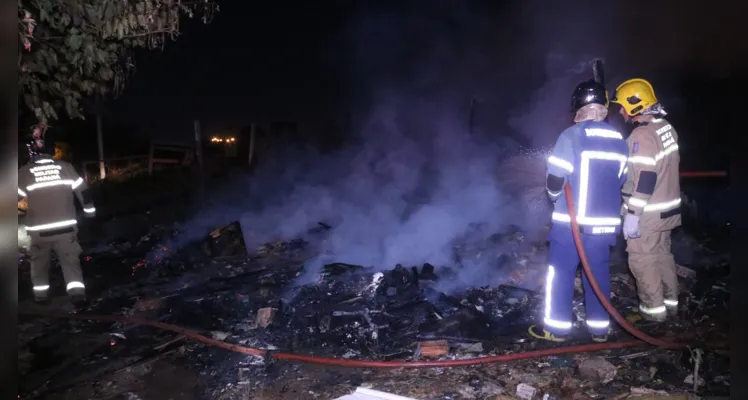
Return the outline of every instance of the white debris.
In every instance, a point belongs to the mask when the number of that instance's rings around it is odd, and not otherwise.
[[[691,385],[695,384],[694,383],[694,376],[693,374],[689,374],[684,380],[684,383]],[[697,386],[701,386],[705,384],[705,381],[701,378],[699,376]]]
[[[372,282],[364,288],[359,294],[359,296],[363,295],[365,293],[373,294],[382,282],[384,277],[384,275],[382,272],[378,272],[374,274],[373,273]]]
[[[525,400],[532,400],[537,393],[537,389],[531,386],[524,383],[519,383],[516,388],[516,397]]]
[[[654,395],[669,396],[668,392],[661,390],[656,390],[647,388],[639,387],[630,387],[630,394],[632,397],[641,396],[649,396]]]
[[[415,398],[405,397],[393,394],[362,387],[358,387],[356,391],[351,394],[340,397],[334,400],[416,400]]]
[[[349,350],[341,356],[341,358],[346,359],[350,359],[356,357],[358,354],[355,352],[351,350]]]

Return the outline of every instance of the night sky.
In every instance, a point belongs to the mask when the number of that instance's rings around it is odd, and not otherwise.
[[[125,93],[114,103],[113,112],[138,125],[140,129],[149,133],[166,128],[191,127],[191,120],[196,118],[216,128],[246,125],[256,114],[271,119],[293,118],[299,110],[314,112],[337,99],[341,83],[335,78],[340,74],[342,55],[335,36],[343,27],[346,1],[309,2],[300,6],[301,2],[260,2],[236,0],[219,2],[221,11],[210,25],[189,21],[185,24],[184,33],[176,42],[169,43],[164,51],[142,52],[137,59],[137,71]]]
[[[108,120],[135,126],[139,135],[185,137],[191,135],[192,119],[200,119],[206,132],[246,126],[253,120],[290,120],[365,111],[376,102],[376,90],[395,88],[427,98],[447,93],[465,102],[477,96],[484,125],[497,129],[518,128],[507,121],[520,113],[531,113],[533,119],[544,112],[537,98],[552,96],[552,103],[566,109],[573,82],[548,87],[554,76],[568,72],[568,66],[586,58],[601,57],[606,61],[609,91],[624,79],[639,75],[653,81],[663,103],[677,111],[694,108],[687,103],[684,82],[693,82],[696,92],[711,85],[703,82],[730,79],[738,64],[745,64],[746,51],[735,12],[725,8],[705,12],[697,2],[669,1],[602,4],[577,2],[558,4],[538,0],[501,2],[481,1],[352,1],[266,2],[224,0],[214,21],[207,25],[190,21],[183,25],[183,34],[176,42],[168,43],[164,51],[140,52],[136,59],[137,71],[122,96],[109,104]],[[557,136],[555,127],[537,126],[546,131],[542,143]]]

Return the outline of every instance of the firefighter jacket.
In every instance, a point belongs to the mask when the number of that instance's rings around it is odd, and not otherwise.
[[[627,168],[627,178],[622,190],[624,211],[641,217],[639,223],[641,228],[654,231],[667,231],[681,225],[681,209],[678,140],[678,135],[667,120],[650,116],[643,116],[627,140],[630,153]]]
[[[570,183],[578,221],[582,233],[596,235],[609,235],[614,240],[621,227],[621,201],[619,193],[625,180],[624,171],[628,153],[626,143],[622,135],[606,122],[589,120],[574,124],[560,134],[552,154],[547,161],[547,188],[549,196],[555,203],[552,219],[554,226],[570,226],[570,217],[563,189],[565,183]]]
[[[29,163],[20,168],[18,174],[18,197],[26,197],[28,203],[26,219],[27,230],[31,235],[43,238],[76,231],[77,221],[73,193],[82,205],[85,213],[92,215],[96,212],[87,185],[70,163],[62,160],[55,160],[48,156],[42,156],[34,159]]]

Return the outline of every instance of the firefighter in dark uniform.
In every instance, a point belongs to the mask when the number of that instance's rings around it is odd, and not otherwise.
[[[35,301],[43,303],[47,302],[49,297],[49,269],[52,250],[57,256],[65,279],[67,292],[73,304],[79,307],[86,302],[85,289],[80,262],[81,248],[77,238],[77,223],[74,196],[78,198],[87,217],[95,217],[95,210],[87,184],[67,161],[53,159],[54,146],[49,138],[44,139],[44,126],[35,127],[30,143],[26,144],[31,160],[18,171],[18,195],[27,199],[28,206],[26,215],[27,231],[31,238],[31,246],[29,250],[31,261],[31,277]]]
[[[594,81],[586,81],[577,86],[572,96],[573,125],[561,133],[547,164],[547,191],[555,206],[552,215],[552,227],[548,237],[550,242],[545,289],[545,306],[543,326],[530,326],[529,334],[539,339],[557,342],[565,341],[573,327],[574,316],[572,308],[575,276],[580,259],[572,234],[571,221],[566,200],[563,193],[565,184],[569,181],[576,210],[576,219],[582,234],[584,248],[589,260],[591,270],[603,293],[610,294],[609,258],[610,247],[616,243],[616,236],[621,230],[620,209],[621,205],[620,190],[626,178],[625,170],[628,154],[628,149],[624,137],[605,121],[608,113],[609,100],[607,91],[604,86]],[[609,327],[609,315],[593,291],[585,274],[583,274],[587,329],[595,342],[607,342]]]

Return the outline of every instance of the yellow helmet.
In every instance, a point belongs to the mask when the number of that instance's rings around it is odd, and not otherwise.
[[[652,86],[647,80],[639,78],[635,78],[626,81],[618,86],[611,102],[620,104],[629,116],[634,116],[658,102]]]

